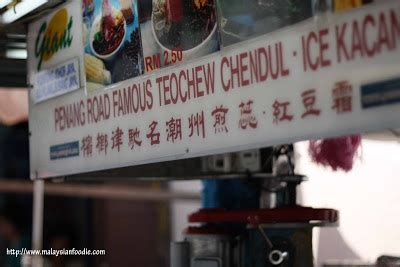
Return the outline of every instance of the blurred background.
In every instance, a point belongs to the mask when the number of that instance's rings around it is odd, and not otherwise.
[[[204,184],[200,181],[184,181],[164,182],[127,180],[122,182],[70,182],[66,183],[46,182],[44,208],[44,248],[65,249],[106,249],[106,256],[80,257],[46,257],[45,266],[141,266],[150,267],[169,266],[170,257],[169,252],[170,242],[184,239],[183,233],[188,224],[187,216],[201,208],[205,204]],[[335,172],[312,163],[308,151],[308,142],[298,143],[294,145],[296,173],[307,175],[310,180],[301,185],[298,191],[298,203],[306,206],[335,208],[340,211],[340,227],[314,229],[313,238],[314,259],[318,266],[331,262],[348,262],[352,264],[373,264],[380,255],[400,255],[400,196],[399,192],[400,184],[400,134],[396,132],[364,136],[361,149],[351,172]],[[26,86],[26,28],[24,24],[17,24],[11,29],[0,28],[0,266],[21,267],[19,258],[5,254],[7,248],[30,248],[32,239],[32,195],[33,185],[29,178],[28,90]],[[42,11],[58,4],[63,1],[48,1]]]

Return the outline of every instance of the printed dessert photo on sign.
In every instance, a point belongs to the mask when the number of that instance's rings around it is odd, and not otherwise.
[[[312,13],[311,0],[217,0],[218,16],[220,28],[221,42],[221,46],[227,46],[256,37],[299,22],[311,17]]]
[[[334,13],[351,10],[352,9],[361,7],[368,4],[374,3],[374,0],[312,0],[313,6],[312,5],[314,15],[317,15],[321,14],[325,12],[334,12]],[[381,3],[385,1],[389,3],[393,0],[379,0],[380,4]]]
[[[145,71],[150,72],[157,69],[191,59],[200,57],[214,52],[219,50],[219,37],[217,23],[215,0],[139,0],[139,11],[142,39]]]
[[[92,92],[103,88],[111,84],[126,80],[143,74],[143,64],[141,40],[136,0],[83,0],[82,10],[83,14],[84,59],[86,76],[87,92]]]

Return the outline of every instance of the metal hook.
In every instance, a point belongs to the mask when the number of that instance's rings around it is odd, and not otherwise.
[[[19,0],[14,0],[11,4],[13,8],[14,14],[16,14],[16,8],[18,1]]]
[[[270,248],[271,250],[273,247],[273,245],[270,239],[269,239],[261,225],[258,225],[257,227],[259,231],[263,237],[267,244]]]

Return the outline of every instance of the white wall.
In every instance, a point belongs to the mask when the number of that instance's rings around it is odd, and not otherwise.
[[[182,233],[188,226],[187,216],[199,210],[201,206],[200,200],[198,201],[175,201],[171,202],[171,227],[172,225],[171,234],[171,241],[182,241],[183,237]],[[170,189],[175,191],[182,192],[197,193],[200,195],[202,187],[201,181],[175,181],[170,183]]]
[[[296,150],[299,155],[297,166],[297,172],[307,175],[310,180],[301,186],[302,199],[304,204],[308,206],[334,208],[340,210],[340,227],[336,229],[325,229],[314,232],[315,241],[314,245],[319,264],[330,259],[359,259],[363,261],[375,262],[377,257],[383,254],[400,255],[400,144],[395,142],[383,142],[363,140],[361,153],[352,171],[348,173],[340,172],[333,172],[328,169],[312,163],[308,155],[308,142],[303,142],[296,145]]]

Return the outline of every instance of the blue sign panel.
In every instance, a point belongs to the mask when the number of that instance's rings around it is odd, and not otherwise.
[[[383,106],[391,104],[400,103],[400,78],[393,79],[374,83],[361,86],[361,101],[363,109],[366,109],[376,107]]]
[[[50,147],[50,160],[55,160],[65,158],[74,157],[79,156],[79,141],[75,141],[77,142],[72,142],[63,144],[55,145]]]

